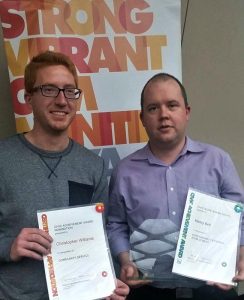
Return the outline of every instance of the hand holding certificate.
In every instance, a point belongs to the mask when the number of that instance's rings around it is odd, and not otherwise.
[[[103,225],[102,211],[103,205],[101,204],[87,206],[45,211],[38,212],[38,217],[39,227],[50,234],[53,239],[51,253],[44,257],[44,264],[49,295],[49,299],[68,300],[91,300],[103,298],[112,294],[115,287],[115,280],[114,273]]]
[[[232,280],[236,272],[236,262],[238,251],[238,246],[239,230],[241,213],[243,209],[242,204],[234,202],[229,200],[217,198],[191,189],[189,189],[184,212],[174,263],[173,268],[173,272],[182,275],[202,280],[209,281],[231,285],[236,285]]]

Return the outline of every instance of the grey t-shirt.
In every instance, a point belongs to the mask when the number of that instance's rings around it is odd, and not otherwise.
[[[38,227],[36,212],[39,210],[64,207],[76,205],[81,205],[98,202],[106,202],[108,197],[106,172],[103,160],[89,150],[72,140],[64,151],[60,152],[52,152],[44,151],[35,147],[26,140],[23,134],[19,134],[0,142],[0,262],[0,299],[13,300],[17,299],[26,300],[43,300],[48,299],[46,282],[44,272],[43,262],[25,258],[18,262],[11,262],[9,255],[12,243],[23,227],[26,228]]]

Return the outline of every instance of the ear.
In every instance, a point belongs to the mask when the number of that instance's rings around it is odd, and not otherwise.
[[[31,104],[32,100],[32,97],[30,93],[25,92],[24,97],[25,101],[27,105],[32,106],[32,102]]]
[[[186,108],[186,114],[187,122],[190,118],[190,116],[191,108],[192,107],[188,106]]]
[[[145,127],[144,122],[143,116],[143,112],[141,110],[140,115],[140,119],[143,126],[144,127]]]

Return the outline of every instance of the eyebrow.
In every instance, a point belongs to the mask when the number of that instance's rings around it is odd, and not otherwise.
[[[144,107],[156,106],[161,104],[157,102],[153,102],[148,104]]]
[[[159,101],[154,100],[156,101],[154,102],[152,102],[146,105],[146,107],[150,106],[151,105],[159,105],[163,104]],[[180,103],[180,101],[176,99],[168,99],[170,100],[166,100],[165,103],[167,104],[168,103],[175,102]]]
[[[76,88],[75,84],[66,84],[62,87],[65,88]],[[40,85],[45,86],[59,87],[55,84],[51,83],[50,83],[44,83]]]

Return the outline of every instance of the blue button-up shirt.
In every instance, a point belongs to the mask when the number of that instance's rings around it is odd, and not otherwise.
[[[153,220],[167,220],[169,228],[173,228],[172,231],[176,231],[180,229],[188,188],[191,187],[203,192],[219,197],[237,201],[244,202],[244,190],[241,182],[230,156],[224,151],[212,145],[196,142],[187,137],[185,146],[175,161],[169,165],[165,164],[153,155],[148,145],[125,158],[121,160],[111,177],[110,186],[109,212],[107,229],[109,241],[112,253],[116,256],[121,252],[130,251],[131,247],[130,238],[137,233],[137,237],[141,234],[145,234],[140,226],[146,226],[145,220],[149,220],[149,224]],[[242,227],[241,244],[244,245],[244,227]]]

